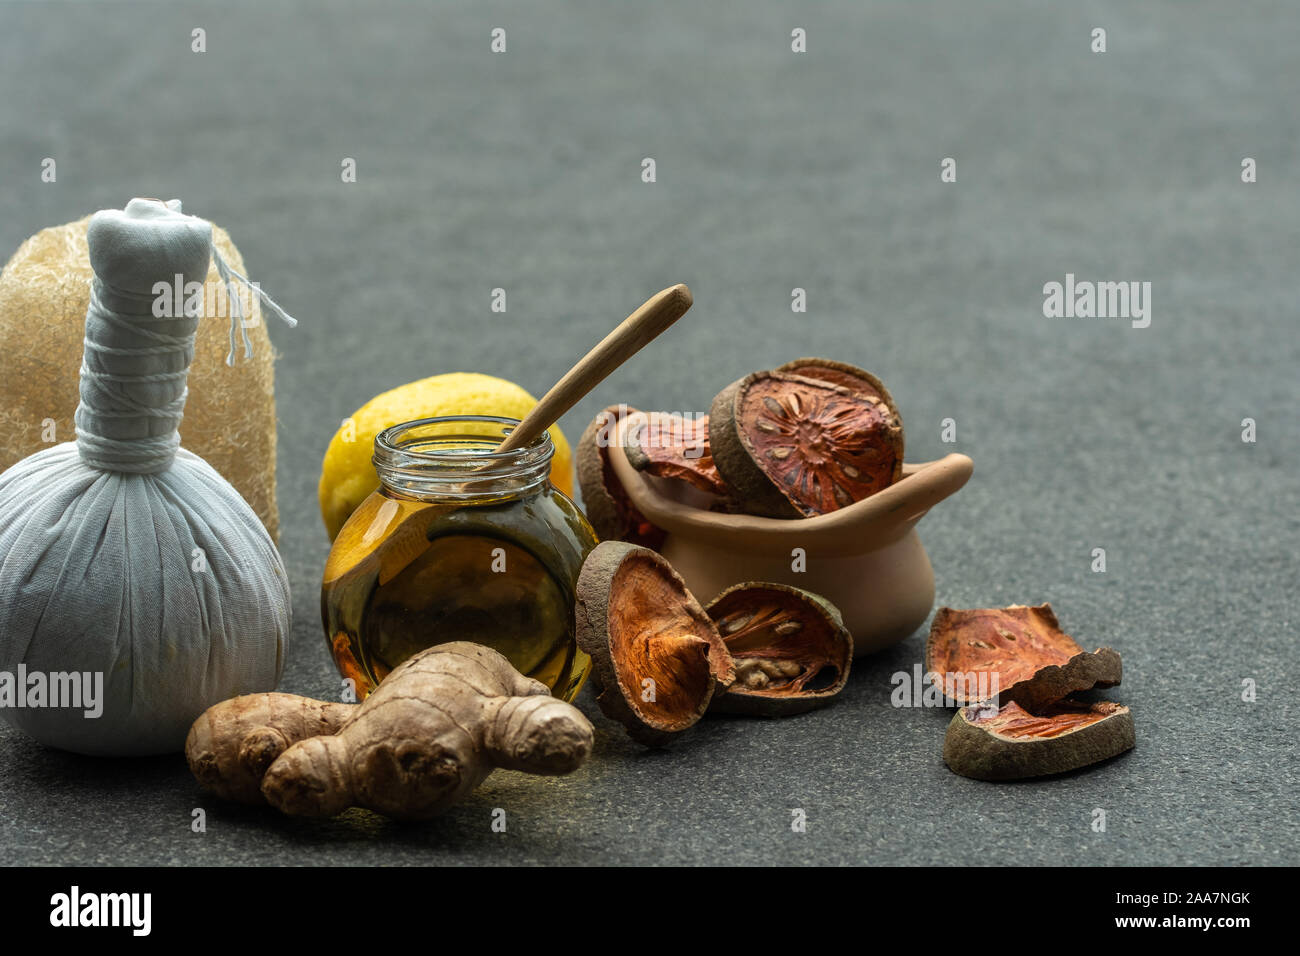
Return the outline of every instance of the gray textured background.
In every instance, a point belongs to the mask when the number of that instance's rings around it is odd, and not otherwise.
[[[96,761],[47,751],[0,729],[0,863],[129,863],[1283,863],[1300,862],[1296,758],[1297,400],[1297,10],[1293,4],[1141,3],[890,3],[588,3],[491,3],[0,4],[0,254],[35,231],[141,195],[173,197],[231,230],[254,276],[302,321],[295,333],[277,327],[282,547],[295,591],[294,638],[283,689],[326,696],[337,686],[318,623],[317,583],[328,546],[315,505],[320,456],[338,421],[376,392],[438,371],[484,370],[542,392],[579,352],[653,290],[685,280],[698,303],[689,317],[563,420],[571,440],[605,403],[700,410],[734,377],[807,353],[842,357],[881,374],[902,406],[913,462],[960,450],[977,462],[973,481],[920,524],[938,579],[938,602],[964,607],[1049,600],[1081,643],[1119,648],[1140,737],[1136,751],[1093,770],[1046,781],[994,786],[953,776],[939,758],[947,711],[892,709],[889,676],[921,659],[923,633],[858,666],[843,700],[827,711],[781,722],[712,720],[670,753],[644,753],[597,713],[598,753],[580,773],[556,781],[502,773],[445,818],[413,830],[355,811],[333,822],[293,822],[203,798],[179,759]],[[1142,331],[1115,320],[1043,318],[1041,286],[1070,272],[1082,278],[1153,282],[1153,325]],[[488,312],[491,287],[508,288],[508,315]],[[508,29],[508,54],[487,52],[491,27]],[[1108,28],[1109,53],[1089,52],[1091,27]],[[1239,182],[1242,156],[1259,160],[1259,183]],[[341,157],[358,159],[359,183],[340,183]],[[42,157],[58,158],[58,184],[39,182]],[[809,313],[790,314],[792,287],[808,289]],[[793,26],[808,29],[809,53],[789,52]],[[209,808],[207,834],[190,833],[190,810]],[[209,53],[189,52],[192,27],[207,28]],[[942,157],[958,159],[958,182],[939,183]],[[1108,573],[1089,572],[1091,548],[1107,548]],[[509,833],[490,832],[490,811],[508,809]],[[1259,421],[1258,444],[1239,441],[1245,416]],[[639,181],[644,156],[658,160],[658,183]],[[959,443],[940,442],[943,418],[957,419]],[[808,811],[807,833],[790,832],[792,807]],[[1258,680],[1258,702],[1239,700],[1244,677]],[[1108,831],[1090,831],[1093,808],[1108,810]]]

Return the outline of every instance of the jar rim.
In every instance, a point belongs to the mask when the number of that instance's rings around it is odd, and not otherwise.
[[[488,450],[450,454],[446,452],[417,450],[410,447],[412,442],[433,440],[444,441],[476,441],[485,445],[502,440],[520,423],[520,419],[499,416],[479,415],[453,415],[429,417],[402,422],[380,431],[375,438],[375,449],[433,460],[480,458],[499,461],[524,458],[548,447],[553,455],[554,446],[547,429],[525,446],[505,451]],[[446,432],[404,442],[397,441],[400,434],[422,428],[461,422],[494,423],[506,426],[499,437],[485,434]]]
[[[519,449],[496,451],[500,442],[520,423],[520,419],[483,415],[453,415],[417,419],[393,425],[375,435],[373,461],[382,484],[392,490],[404,493],[450,494],[456,497],[523,493],[549,480],[549,467],[555,448],[547,430]],[[493,435],[491,425],[503,426]],[[460,424],[465,429],[446,428]]]

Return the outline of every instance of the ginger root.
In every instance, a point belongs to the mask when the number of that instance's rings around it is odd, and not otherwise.
[[[336,733],[356,709],[356,705],[324,702],[285,693],[263,693],[236,697],[210,707],[193,723],[186,740],[185,751],[190,770],[202,786],[222,798],[240,803],[263,804],[261,785],[267,769],[294,743],[311,737]]]
[[[551,697],[545,684],[522,676],[498,652],[472,643],[456,642],[427,648],[393,670],[361,705],[332,705],[297,697],[305,714],[312,708],[343,707],[347,713],[340,727],[299,738],[273,760],[260,780],[260,795],[269,803],[289,815],[331,816],[356,805],[402,820],[427,819],[463,799],[497,767],[547,775],[570,773],[582,764],[592,749],[593,727],[575,707]],[[248,719],[223,726],[223,709],[236,703],[229,700],[201,716],[191,732],[191,743],[210,737],[205,752],[213,755],[244,751],[251,729]],[[233,782],[256,762],[214,759],[205,763],[187,744],[191,767],[225,767],[230,773],[214,785],[194,770],[202,785],[220,794],[245,791]]]

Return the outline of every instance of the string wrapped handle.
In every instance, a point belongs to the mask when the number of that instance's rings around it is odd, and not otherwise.
[[[234,363],[237,329],[243,334],[245,357],[252,357],[251,343],[243,324],[243,311],[236,279],[256,294],[266,309],[293,327],[297,323],[255,284],[229,267],[212,241],[212,223],[182,213],[180,200],[133,199],[124,210],[105,210],[93,215],[88,230],[90,261],[95,274],[87,317],[80,385],[80,402],[75,415],[78,452],[85,463],[104,470],[155,474],[169,469],[176,454],[199,313],[177,313],[171,291],[176,284],[204,283],[212,261],[227,291],[231,323],[228,365]]]

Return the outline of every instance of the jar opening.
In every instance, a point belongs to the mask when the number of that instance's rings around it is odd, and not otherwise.
[[[390,427],[376,435],[372,462],[384,487],[397,494],[431,500],[501,499],[520,496],[540,489],[547,483],[554,446],[547,431],[522,448],[501,452],[495,448],[519,423],[518,419],[493,416],[448,416],[415,420]]]

